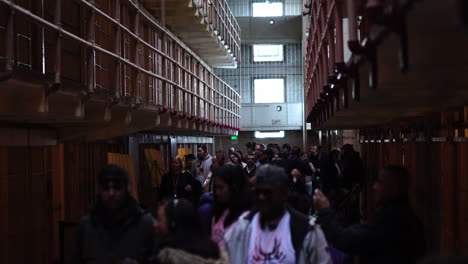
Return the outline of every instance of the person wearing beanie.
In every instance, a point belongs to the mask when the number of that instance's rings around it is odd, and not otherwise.
[[[124,169],[114,165],[108,165],[100,171],[97,181],[97,198],[95,204],[93,204],[88,215],[81,218],[77,231],[75,249],[70,263],[77,264],[140,263],[138,264],[149,263],[155,246],[156,236],[153,226],[153,219],[151,215],[140,207],[137,202],[131,195],[129,191],[129,178],[128,174]]]

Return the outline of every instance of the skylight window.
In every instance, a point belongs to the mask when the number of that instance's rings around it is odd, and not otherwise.
[[[283,103],[285,100],[284,78],[276,78],[274,79],[254,79],[254,103]]]
[[[284,60],[283,51],[284,50],[283,45],[253,45],[253,61],[256,62],[275,62],[282,61]]]
[[[262,2],[256,2],[252,3],[253,16],[256,17],[266,17],[283,16],[283,3],[281,2],[273,2],[266,0],[268,1]]]

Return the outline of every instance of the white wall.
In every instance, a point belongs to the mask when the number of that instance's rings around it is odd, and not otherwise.
[[[252,2],[265,2],[265,0],[227,0],[230,8],[234,16],[252,16]],[[283,11],[284,15],[289,16],[296,16],[302,14],[302,0],[282,0],[283,4]],[[270,0],[271,2],[275,2],[277,0]]]
[[[295,44],[285,44],[284,57],[284,62],[271,62],[263,63],[253,62],[252,57],[252,45],[242,45],[242,53],[240,66],[237,70],[227,69],[216,69],[215,72],[219,77],[240,92],[242,105],[241,114],[241,128],[244,130],[275,130],[282,129],[286,130],[301,129],[302,125],[303,99],[303,68],[302,45],[299,43]],[[285,103],[277,104],[254,104],[254,94],[253,83],[255,78],[285,78]],[[278,105],[282,107],[282,112],[275,111]]]

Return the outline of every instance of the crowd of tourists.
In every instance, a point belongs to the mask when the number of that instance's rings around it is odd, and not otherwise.
[[[405,168],[389,165],[383,168],[373,184],[377,205],[374,214],[365,221],[358,218],[350,222],[343,221],[338,206],[355,188],[365,182],[363,165],[358,153],[349,144],[327,153],[319,146],[312,146],[304,153],[296,146],[271,144],[265,145],[248,142],[245,153],[232,148],[226,152],[219,150],[211,157],[205,145],[198,145],[197,156],[173,157],[168,172],[164,175],[158,193],[160,200],[157,212],[154,216],[142,209],[138,203],[129,193],[129,178],[126,170],[114,165],[109,165],[100,172],[98,179],[98,198],[87,216],[82,218],[77,229],[75,250],[71,259],[72,263],[133,263],[176,263],[203,264],[218,263],[279,264],[308,263],[312,264],[345,263],[418,263],[426,252],[423,232],[419,222],[408,202],[409,175]]]

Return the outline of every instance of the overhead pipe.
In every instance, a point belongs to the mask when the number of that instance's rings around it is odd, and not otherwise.
[[[348,26],[348,31],[349,35],[348,46],[350,50],[354,53],[358,53],[358,54],[363,52],[363,48],[360,43],[359,39],[358,30],[358,24],[357,20],[358,16],[357,15],[356,0],[347,0],[347,4]]]
[[[94,45],[95,47],[95,24],[96,20],[95,15],[95,10],[94,8],[90,10],[90,14],[88,20],[87,19],[88,24],[87,27],[88,29],[87,40],[91,45],[92,46],[88,47],[87,54],[88,60],[87,62],[88,66],[87,70],[88,78],[87,89],[87,93],[94,93],[95,87],[95,55],[96,57]],[[94,0],[90,0],[89,2],[92,6],[96,5]]]
[[[14,42],[16,38],[15,39],[14,32],[14,27],[15,9],[12,8],[8,14],[5,37],[5,59],[4,72],[0,73],[0,81],[3,81],[9,79],[12,75],[13,69],[14,69],[13,65],[14,55]]]
[[[409,68],[409,59],[408,40],[407,23],[407,19],[405,15],[404,15],[399,19],[398,26],[398,32],[400,40],[400,50],[399,54],[400,58],[400,71],[403,73],[407,72]]]
[[[334,33],[335,29],[333,24],[332,26],[332,24],[328,26],[328,33],[327,31],[328,39],[329,54],[328,57],[328,69],[329,75],[328,73],[329,82],[333,82],[336,77],[335,71],[336,63],[335,59],[336,57],[336,49]]]
[[[120,98],[121,96],[121,78],[122,64],[120,60],[116,60],[114,68],[114,72],[115,76],[114,81],[115,82],[114,89],[114,97],[116,98]],[[114,40],[115,52],[120,58],[121,56],[121,35],[122,35],[121,31],[121,27],[116,27],[115,38]],[[114,14],[114,18],[120,25],[120,20],[121,14],[120,12],[121,8],[120,4],[120,0],[115,0]]]
[[[141,104],[142,98],[141,99],[140,84],[139,79],[141,74],[140,73],[141,64],[140,59],[139,53],[141,40],[140,37],[139,27],[140,23],[140,14],[141,13],[137,12],[134,17],[134,34],[139,37],[136,39],[134,55],[135,63],[138,67],[134,69],[134,88],[135,90],[133,94],[134,94],[134,100],[136,104]],[[135,3],[138,4],[138,0],[135,0]]]
[[[59,88],[61,81],[61,64],[62,58],[61,60],[62,42],[62,34],[59,32],[57,32],[56,41],[55,53],[54,74],[54,78],[53,83],[52,90],[56,90]],[[56,0],[55,10],[54,17],[54,22],[57,27],[61,28],[62,26],[61,19],[61,15],[62,11],[61,8],[62,0]]]
[[[335,18],[336,40],[336,51],[335,66],[337,71],[340,72],[344,72],[345,68],[344,53],[344,43],[342,11],[342,6],[341,1],[337,1],[339,2],[336,2],[335,10],[334,15],[335,13]]]

